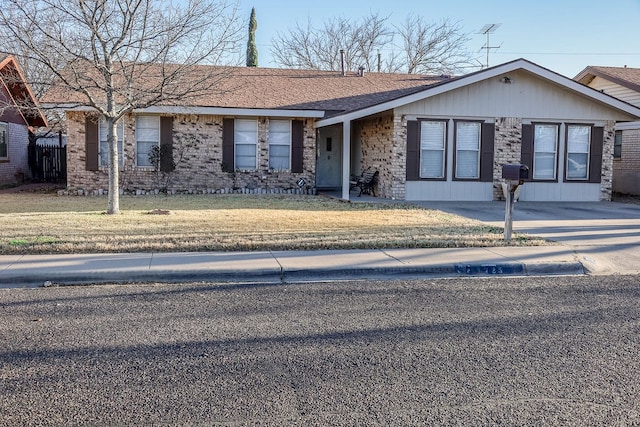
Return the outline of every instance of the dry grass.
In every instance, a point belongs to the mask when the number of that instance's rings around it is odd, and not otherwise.
[[[502,228],[491,227],[475,221],[441,212],[406,205],[345,203],[328,198],[309,196],[258,196],[238,195],[121,197],[121,215],[113,216],[105,215],[106,197],[62,197],[52,194],[19,193],[15,194],[0,194],[0,254],[26,254],[121,252],[300,250],[327,249],[504,246]],[[542,240],[516,234],[510,245],[544,245]]]

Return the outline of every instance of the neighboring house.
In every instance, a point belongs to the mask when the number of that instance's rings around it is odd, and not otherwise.
[[[172,155],[173,162],[160,161],[160,168],[172,176],[168,190],[179,192],[243,192],[247,193],[308,192],[324,189],[338,190],[348,200],[350,178],[369,166],[380,171],[376,195],[397,200],[432,200],[487,201],[501,199],[501,164],[522,162],[530,167],[532,180],[524,185],[519,200],[544,201],[587,201],[610,200],[615,122],[639,120],[640,109],[522,59],[459,77],[365,73],[358,74],[315,71],[253,68],[228,68],[229,79],[220,84],[230,89],[221,95],[188,99],[179,105],[163,105],[133,112],[120,123],[118,140],[122,161],[121,183],[124,191],[147,192],[158,188],[157,176],[148,154],[154,150]],[[102,194],[107,188],[105,131],[89,108],[82,106],[82,98],[72,93],[51,92],[41,101],[67,110],[68,190]]]
[[[0,187],[19,183],[30,176],[28,147],[34,128],[46,126],[46,120],[38,108],[36,100],[16,60],[13,56],[0,53]]]
[[[640,195],[640,121],[617,123],[614,148],[613,177],[613,191],[626,194]],[[640,68],[589,66],[577,75],[574,79],[579,82],[595,89],[629,103],[640,108]]]

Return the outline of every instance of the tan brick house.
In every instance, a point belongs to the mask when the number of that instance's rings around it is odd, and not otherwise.
[[[613,191],[625,194],[640,195],[640,121],[635,121],[617,123],[615,136],[613,160]],[[640,68],[590,66],[581,71],[574,79],[597,90],[610,95],[640,108]]]
[[[350,73],[254,68],[229,68],[228,90],[216,96],[195,98],[178,105],[162,105],[137,111],[125,118],[119,128],[119,142],[122,160],[121,182],[123,191],[142,193],[163,187],[172,192],[312,193],[320,189],[336,189],[348,200],[350,176],[370,166],[380,171],[377,195],[400,200],[492,200],[500,198],[501,164],[521,162],[530,166],[533,180],[524,186],[520,200],[610,200],[615,122],[640,119],[640,109],[522,59],[460,77],[364,73]],[[103,132],[89,109],[72,102],[72,94],[45,97],[44,102],[67,111],[68,186],[71,191],[101,193],[107,190],[107,171],[105,167]],[[172,162],[151,162],[153,151],[170,154]]]

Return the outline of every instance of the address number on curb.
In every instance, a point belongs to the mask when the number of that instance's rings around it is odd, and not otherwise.
[[[504,264],[503,265],[497,264],[471,265],[473,264],[458,264],[456,267],[456,273],[459,274],[474,275],[483,274],[487,275],[516,274],[520,274],[524,272],[522,265]]]

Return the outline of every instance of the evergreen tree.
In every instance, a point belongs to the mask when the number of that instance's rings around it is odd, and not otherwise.
[[[249,37],[247,45],[246,64],[249,67],[258,67],[258,53],[256,44],[255,39],[255,32],[257,28],[257,23],[255,13],[255,8],[252,8],[249,24]]]

